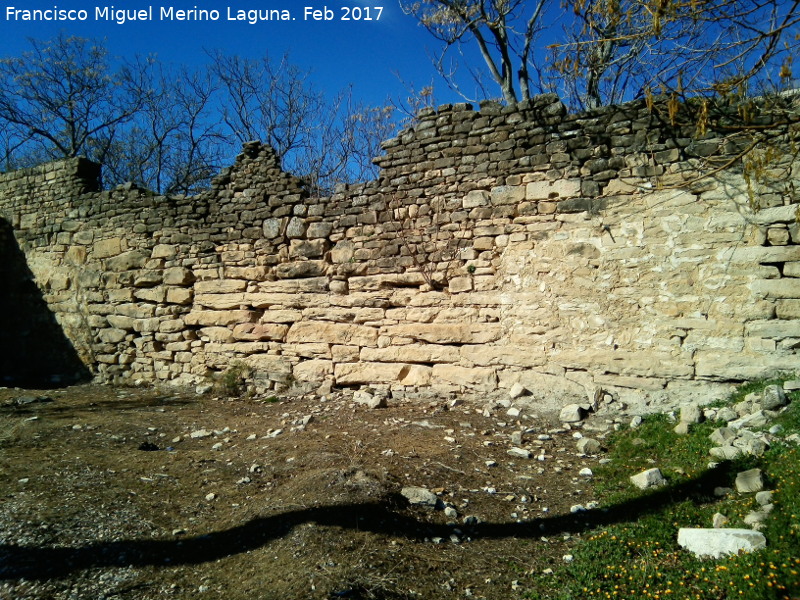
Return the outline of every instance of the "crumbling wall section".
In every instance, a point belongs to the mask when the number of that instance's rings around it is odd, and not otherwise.
[[[657,114],[640,102],[571,116],[554,96],[543,96],[517,107],[450,105],[421,113],[416,125],[384,144],[380,178],[367,184],[339,188],[329,198],[312,196],[299,180],[283,172],[273,151],[254,141],[245,145],[234,166],[215,177],[209,190],[195,197],[166,198],[129,185],[102,192],[91,186],[97,176],[83,163],[65,161],[0,177],[0,215],[11,223],[45,297],[84,359],[103,380],[199,382],[240,363],[260,389],[323,385],[491,391],[521,383],[542,403],[594,397],[596,390],[643,390],[655,394],[704,382],[741,380],[800,368],[800,243],[791,184],[799,178],[789,163],[769,186],[755,190],[734,170],[700,179],[703,158],[718,151],[722,140],[710,134],[702,140],[660,121]]]

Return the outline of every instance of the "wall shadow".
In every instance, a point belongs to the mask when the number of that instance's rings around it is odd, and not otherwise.
[[[455,526],[426,522],[400,509],[408,504],[397,494],[381,502],[315,506],[253,519],[236,527],[185,539],[149,539],[94,543],[79,547],[26,547],[0,543],[0,580],[18,579],[45,580],[65,577],[78,570],[102,567],[178,566],[204,563],[255,550],[273,540],[287,535],[298,525],[312,522],[320,526],[357,530],[420,542],[426,538],[437,537],[448,538]],[[689,500],[698,504],[715,501],[712,490],[717,486],[728,483],[734,471],[732,463],[724,462],[695,479],[664,488],[609,507],[573,514],[555,515],[522,523],[481,523],[471,526],[456,526],[475,540],[497,538],[537,539],[541,536],[582,532],[616,523],[635,521],[643,515],[658,511],[668,505]]]
[[[37,286],[25,259],[25,255],[17,243],[11,225],[0,217],[0,386],[10,387],[43,388],[61,387],[90,379],[91,373],[78,356],[77,352],[60,327]]]

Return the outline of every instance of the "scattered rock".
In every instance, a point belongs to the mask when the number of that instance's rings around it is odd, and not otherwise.
[[[702,423],[704,416],[700,407],[695,404],[685,404],[681,406],[680,415],[680,422],[683,423],[691,424]]]
[[[766,505],[771,504],[772,500],[773,491],[761,491],[755,494],[755,498],[757,503],[762,506]]]
[[[662,486],[667,484],[667,482],[658,468],[651,468],[630,477],[631,483],[640,489],[644,490],[649,488]]]
[[[530,392],[523,385],[519,383],[515,383],[511,388],[509,392],[509,396],[512,400],[529,394]]]
[[[740,493],[749,493],[763,491],[764,484],[761,470],[756,468],[741,472],[737,475],[735,483],[737,491]]]
[[[643,422],[643,418],[638,415],[633,417],[630,423],[630,427],[631,429],[635,429],[641,426]]]
[[[769,385],[764,388],[760,405],[763,410],[776,410],[787,404],[787,399],[783,387],[776,385]]]
[[[507,450],[507,454],[515,457],[524,458],[528,459],[531,458],[532,454],[529,450],[517,447],[513,447]]]
[[[190,433],[190,438],[198,439],[210,437],[214,434],[212,432],[204,429],[199,430],[195,430]]]
[[[749,553],[766,547],[766,538],[760,533],[746,529],[740,529],[720,528],[716,529],[692,528],[680,528],[678,534],[678,544],[700,557],[720,558],[726,555],[742,552]]]
[[[688,422],[681,421],[674,427],[673,431],[678,435],[687,435],[689,432],[690,423]]]
[[[712,520],[712,524],[713,528],[717,529],[724,528],[729,523],[729,519],[723,514],[718,512],[713,515]]]
[[[600,442],[592,438],[585,437],[578,440],[577,444],[577,448],[580,453],[588,455],[596,454],[600,452],[601,448]]]
[[[411,505],[415,505],[433,508],[437,508],[441,504],[441,500],[431,491],[426,488],[410,486],[402,488],[401,495],[407,499]]]
[[[560,412],[559,418],[562,422],[569,423],[573,423],[580,422],[586,416],[586,410],[580,404],[570,404],[563,407]]]

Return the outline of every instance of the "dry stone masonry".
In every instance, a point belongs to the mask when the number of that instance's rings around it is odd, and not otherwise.
[[[570,115],[555,96],[542,96],[512,109],[486,102],[477,111],[462,103],[423,112],[415,125],[385,143],[378,180],[335,190],[328,198],[312,195],[301,181],[282,171],[276,153],[255,141],[247,144],[233,166],[218,174],[208,191],[193,197],[164,197],[129,185],[99,192],[99,167],[79,158],[0,175],[0,218],[10,225],[43,297],[83,361],[103,381],[201,382],[234,367],[245,370],[256,388],[279,390],[291,385],[487,391],[524,388],[531,403],[592,402],[600,388],[612,394],[662,394],[800,369],[800,237],[791,190],[799,170],[776,170],[773,184],[751,191],[740,173],[728,171],[697,181],[699,163],[721,145],[711,133],[702,141],[665,123],[641,102]]]

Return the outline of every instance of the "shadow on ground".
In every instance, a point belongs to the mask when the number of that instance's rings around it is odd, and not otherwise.
[[[454,526],[439,524],[432,524],[402,513],[405,500],[398,495],[375,503],[361,503],[311,507],[254,519],[235,527],[191,538],[164,540],[134,540],[98,543],[74,548],[44,548],[0,545],[0,580],[20,579],[42,580],[64,577],[78,570],[102,567],[172,566],[204,563],[255,550],[290,533],[295,527],[307,523],[314,523],[321,527],[352,529],[414,541],[432,537],[448,538]],[[710,500],[710,490],[728,481],[732,471],[730,463],[723,463],[692,480],[664,488],[607,508],[543,518],[523,523],[481,523],[468,527],[458,527],[473,539],[502,538],[537,538],[544,534],[577,533],[621,522],[634,521],[646,514],[658,511],[671,504],[690,500],[699,504]]]

